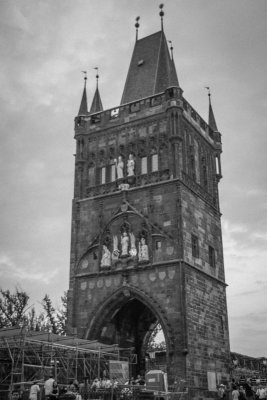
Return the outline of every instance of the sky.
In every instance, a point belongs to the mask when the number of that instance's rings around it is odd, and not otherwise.
[[[0,288],[14,291],[16,287],[25,290],[30,296],[29,304],[38,307],[45,294],[49,294],[56,306],[60,306],[60,297],[68,288],[70,248],[71,204],[73,195],[75,142],[73,121],[78,112],[83,88],[83,69],[88,71],[88,101],[90,106],[95,88],[95,67],[99,67],[99,88],[104,108],[119,106],[135,39],[135,17],[140,16],[139,39],[160,30],[159,2],[152,0],[0,0],[0,105],[1,115],[0,172],[1,176],[0,207]],[[208,115],[208,100],[206,86],[210,86],[212,104],[218,128],[222,135],[223,150],[222,159],[223,178],[219,185],[222,220],[231,351],[256,357],[267,356],[267,177],[266,159],[267,139],[267,86],[266,82],[267,62],[267,0],[164,0],[164,28],[167,39],[172,41],[177,74],[186,99],[207,122]]]

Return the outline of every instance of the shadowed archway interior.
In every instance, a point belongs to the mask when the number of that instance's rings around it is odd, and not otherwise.
[[[116,305],[114,303],[108,313],[102,314],[99,315],[100,320],[96,321],[97,329],[92,330],[102,343],[109,344],[118,344],[120,348],[132,349],[132,353],[136,355],[136,364],[133,364],[132,374],[136,374],[144,372],[145,368],[145,360],[148,341],[158,321],[157,317],[150,308],[141,301],[134,297],[129,297],[125,302]]]

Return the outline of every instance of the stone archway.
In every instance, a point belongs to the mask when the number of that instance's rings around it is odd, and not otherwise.
[[[153,304],[151,300],[144,293],[133,288],[127,285],[123,287],[102,303],[88,327],[86,334],[86,339],[96,339],[105,344],[117,344],[122,348],[132,348],[132,352],[137,355],[137,363],[133,368],[132,373],[136,375],[145,371],[145,362],[147,338],[157,323],[161,323],[166,342],[167,350],[168,344],[171,340],[166,324],[165,318],[161,314],[156,304]]]

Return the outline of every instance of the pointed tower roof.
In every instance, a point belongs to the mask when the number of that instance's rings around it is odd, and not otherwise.
[[[121,102],[123,104],[154,95],[164,91],[171,86],[179,86],[177,75],[174,63],[170,56],[166,38],[163,30],[136,41],[126,81]]]
[[[218,132],[217,126],[213,111],[211,103],[211,95],[210,93],[208,94],[209,98],[209,125],[213,131]]]
[[[83,93],[79,110],[78,115],[79,116],[86,115],[88,114],[87,101],[86,84],[86,82],[87,78],[85,74],[84,83],[84,88]]]
[[[98,72],[98,67],[94,68],[97,70],[96,81],[96,89],[91,106],[89,115],[90,114],[91,114],[103,111],[103,107],[99,91],[98,86],[98,81],[99,77]]]
[[[104,110],[103,109],[103,108],[101,99],[99,91],[97,86],[90,109],[90,114],[96,113]]]

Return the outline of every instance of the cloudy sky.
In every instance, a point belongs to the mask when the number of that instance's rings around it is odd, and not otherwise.
[[[60,297],[68,287],[70,241],[71,201],[73,193],[73,175],[75,144],[73,138],[73,120],[79,109],[83,83],[82,70],[88,70],[88,97],[90,103],[95,87],[95,66],[100,67],[100,90],[104,108],[116,107],[120,102],[135,38],[135,17],[141,15],[139,38],[160,30],[157,1],[147,0],[0,0],[0,99],[1,121],[0,171],[1,175],[0,285],[3,289],[19,287],[30,293],[30,304],[37,305],[47,292],[58,305]],[[267,356],[266,334],[267,330],[267,173],[265,153],[267,148],[266,48],[267,44],[267,0],[165,0],[164,28],[168,40],[172,40],[178,76],[185,97],[206,121],[208,112],[207,85],[211,87],[213,108],[218,127],[222,134],[223,146],[222,164],[223,178],[220,184],[220,192],[228,299],[231,350],[253,356]]]

